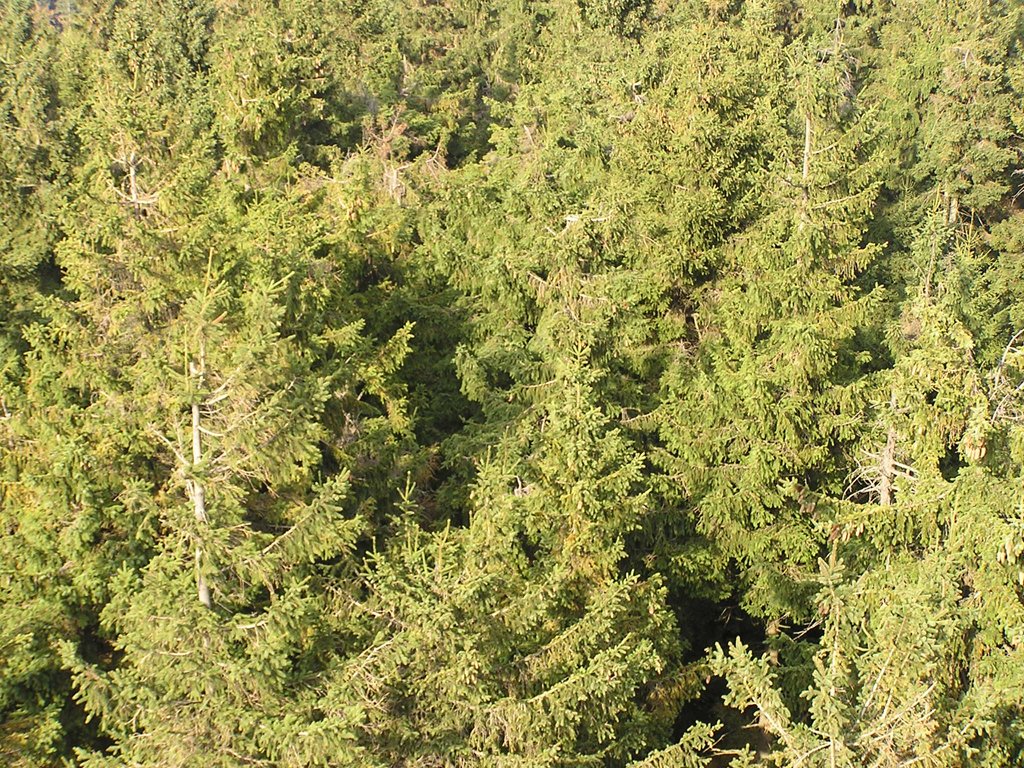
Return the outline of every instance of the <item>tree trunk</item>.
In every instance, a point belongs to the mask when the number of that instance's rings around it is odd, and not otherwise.
[[[202,450],[200,416],[200,405],[198,401],[192,403],[191,411],[192,417],[192,448],[193,476],[191,480],[191,486],[195,517],[198,523],[204,526],[207,522],[205,492],[203,484],[194,474],[195,469],[200,463],[202,459]],[[195,550],[196,576],[198,597],[201,604],[208,608],[212,605],[209,587],[202,572],[203,551],[198,543]],[[198,383],[202,381],[202,371],[192,362],[190,367],[192,375],[197,378]]]
[[[890,426],[887,433],[887,440],[880,459],[879,503],[889,507],[893,502],[893,484],[895,472],[895,455],[897,436],[895,428]],[[891,410],[895,412],[896,402],[896,396],[894,391],[891,396],[890,405]]]
[[[805,115],[805,127],[804,148],[802,174],[802,181],[804,189],[805,200],[808,193],[807,187],[809,179],[811,154],[812,154],[812,128],[810,114]]]

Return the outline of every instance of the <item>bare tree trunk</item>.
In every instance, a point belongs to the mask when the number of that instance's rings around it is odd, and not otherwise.
[[[809,219],[810,205],[809,201],[810,197],[809,182],[810,166],[812,154],[812,127],[810,114],[805,114],[805,129],[803,158],[801,182],[802,190],[802,206],[798,218],[798,230],[803,231]]]
[[[893,484],[895,473],[895,455],[897,436],[895,428],[890,426],[887,433],[887,440],[880,459],[879,503],[889,507],[893,502]],[[896,402],[896,395],[893,391],[890,401],[890,410],[895,412]]]
[[[952,195],[947,191],[943,191],[944,203],[943,218],[946,226],[951,226],[957,223],[959,219],[959,201],[956,195]]]
[[[193,470],[199,465],[202,459],[202,449],[200,415],[200,405],[198,401],[192,403],[191,411],[192,419],[192,450]],[[202,572],[203,551],[197,542],[195,552],[196,576],[198,597],[201,604],[208,608],[212,605],[209,587]],[[204,525],[208,522],[206,511],[205,491],[202,482],[193,475],[191,486],[195,517],[198,523]],[[190,363],[190,372],[200,383],[202,379],[202,372],[194,363]]]
[[[808,113],[805,117],[805,135],[802,174],[802,179],[805,197],[807,196],[807,188],[810,170],[810,163],[812,151],[812,128],[810,115]]]

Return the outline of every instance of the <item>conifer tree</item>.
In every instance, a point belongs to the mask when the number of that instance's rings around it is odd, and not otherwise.
[[[851,504],[835,499],[836,523],[830,532],[831,555],[820,563],[822,638],[811,647],[779,638],[770,654],[758,660],[740,645],[714,653],[712,666],[729,680],[733,705],[757,708],[760,723],[778,740],[773,758],[781,764],[898,765],[911,760],[934,765],[1013,765],[1020,760],[1018,653],[1021,614],[1017,558],[1019,465],[1011,448],[1015,427],[1012,388],[1015,333],[1004,324],[1017,309],[996,273],[1014,268],[987,247],[986,218],[1002,219],[1009,185],[1006,163],[1014,147],[1005,128],[1012,118],[1005,60],[1013,25],[1004,26],[1000,8],[956,7],[971,23],[946,25],[946,14],[933,17],[926,28],[890,17],[878,21],[883,35],[901,36],[868,76],[863,99],[879,104],[890,179],[900,175],[897,201],[881,207],[892,241],[869,274],[892,284],[894,308],[878,307],[873,320],[886,342],[873,353],[881,369],[863,378],[870,406],[855,460]],[[897,78],[911,84],[912,104],[880,98],[882,83],[890,88]],[[785,666],[814,653],[814,676],[795,677]],[[1003,30],[983,43],[973,35],[991,24]]]
[[[57,85],[53,70],[58,48],[52,18],[45,10],[27,2],[7,4],[0,14],[0,59],[2,70],[0,103],[3,131],[0,159],[0,203],[4,212],[0,243],[4,269],[2,307],[5,331],[4,364],[5,370],[14,363],[16,329],[26,322],[26,314],[36,293],[41,289],[38,272],[48,264],[54,231],[49,218],[59,197],[56,184],[61,167],[61,137],[56,115]]]
[[[1021,763],[1021,425],[1024,418],[1024,221],[1020,209],[1024,8],[987,0],[899,3],[595,0],[312,3],[308,0],[10,0],[0,12],[0,763],[16,765],[699,766],[707,764],[1012,766]]]
[[[567,274],[530,344],[546,354],[544,398],[513,424],[498,448],[482,461],[472,496],[469,526],[426,535],[419,530],[413,517],[376,560],[365,609],[377,631],[376,640],[350,662],[327,698],[334,709],[349,701],[364,702],[367,717],[361,740],[383,765],[401,761],[411,765],[585,765],[626,760],[666,741],[676,699],[688,684],[675,676],[678,641],[660,580],[629,570],[624,538],[644,513],[644,494],[638,490],[643,462],[594,403],[594,386],[600,375],[588,361],[600,323],[590,317],[580,280]]]
[[[387,479],[389,450],[406,428],[401,392],[391,381],[408,346],[408,326],[379,345],[361,334],[363,323],[351,298],[360,248],[333,249],[321,209],[327,179],[287,163],[241,179],[222,166],[208,86],[212,9],[201,3],[152,4],[142,0],[116,8],[100,32],[83,16],[62,42],[77,64],[82,102],[66,113],[83,145],[73,170],[56,257],[62,272],[61,290],[40,306],[40,321],[26,330],[25,381],[12,398],[5,511],[18,528],[3,540],[17,569],[6,585],[4,613],[32,608],[23,622],[12,623],[14,649],[25,648],[32,661],[15,660],[18,675],[62,680],[59,664],[72,672],[76,698],[111,746],[81,738],[70,740],[86,763],[125,762],[235,765],[239,754],[261,759],[290,748],[292,730],[315,718],[299,704],[306,677],[320,666],[331,624],[320,620],[330,589],[348,590],[349,554],[367,527],[373,479]],[[33,736],[43,748],[57,741],[56,716],[73,705],[70,694],[41,687],[49,733]],[[320,759],[337,745],[336,739],[297,750]],[[353,472],[362,488],[348,493]],[[313,586],[330,572],[329,586]]]
[[[833,463],[835,448],[854,438],[859,411],[855,335],[876,303],[871,295],[860,295],[852,281],[877,251],[862,242],[875,193],[874,167],[869,158],[870,116],[858,113],[850,90],[856,75],[842,36],[845,20],[833,18],[826,30],[808,24],[790,39],[776,29],[776,19],[752,4],[741,12],[738,28],[721,32],[733,41],[728,70],[706,85],[711,93],[732,86],[743,99],[725,116],[727,130],[739,131],[749,122],[763,154],[751,156],[746,180],[756,191],[748,218],[714,249],[718,256],[711,278],[695,291],[689,341],[665,377],[660,432],[666,446],[664,464],[686,495],[679,500],[692,508],[698,530],[710,542],[724,579],[735,563],[747,609],[763,615],[805,614],[809,607],[793,575],[814,563],[822,543],[817,501],[838,491],[842,476]],[[757,71],[768,60],[790,62],[786,70]]]

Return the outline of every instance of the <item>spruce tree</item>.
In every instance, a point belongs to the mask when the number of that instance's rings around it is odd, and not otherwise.
[[[312,167],[277,161],[244,175],[224,162],[208,74],[214,15],[205,3],[137,3],[120,5],[105,19],[82,13],[62,40],[81,102],[63,108],[81,147],[70,177],[55,256],[62,273],[60,290],[40,304],[38,321],[26,328],[25,376],[13,392],[4,512],[17,528],[3,539],[17,569],[5,582],[5,614],[30,609],[22,621],[11,623],[13,649],[25,649],[15,675],[37,688],[46,719],[34,737],[43,753],[60,741],[55,719],[74,707],[61,666],[72,673],[75,701],[97,723],[102,739],[68,738],[85,763],[235,764],[241,755],[274,760],[295,746],[295,761],[321,760],[338,747],[338,738],[300,749],[290,737],[317,716],[298,702],[334,642],[327,595],[354,585],[348,556],[368,527],[374,483],[387,485],[392,449],[407,429],[401,390],[392,380],[409,344],[406,326],[380,342],[367,338],[353,298],[363,250],[337,248],[328,229],[333,203],[322,191],[330,181]]]
[[[871,117],[851,103],[856,64],[844,44],[842,16],[823,29],[809,22],[790,37],[779,31],[776,17],[751,4],[738,15],[737,24],[716,32],[730,41],[729,68],[709,73],[706,86],[711,94],[731,87],[738,95],[728,113],[711,100],[708,120],[724,121],[725,131],[752,131],[762,154],[747,157],[746,181],[755,191],[747,218],[713,248],[717,258],[707,279],[694,291],[688,336],[664,378],[659,432],[666,445],[662,462],[678,486],[677,496],[710,546],[722,579],[732,572],[740,579],[743,607],[762,616],[808,615],[799,572],[814,564],[823,542],[819,503],[841,490],[842,472],[835,464],[836,449],[855,438],[860,410],[856,333],[878,301],[872,293],[861,293],[852,282],[878,250],[863,241],[877,186],[870,156]],[[789,66],[759,71],[765,62],[782,60]]]
[[[624,543],[645,512],[645,496],[639,489],[643,461],[594,403],[594,386],[602,374],[589,361],[595,330],[579,279],[565,274],[559,299],[546,311],[530,344],[545,355],[545,397],[513,423],[498,447],[482,460],[472,494],[469,526],[425,534],[418,527],[412,506],[409,521],[375,559],[365,611],[376,633],[374,642],[348,663],[327,697],[333,711],[352,701],[362,702],[367,717],[361,741],[382,764],[567,766],[620,763],[666,741],[676,700],[693,687],[677,670],[678,640],[660,579],[630,569]]]

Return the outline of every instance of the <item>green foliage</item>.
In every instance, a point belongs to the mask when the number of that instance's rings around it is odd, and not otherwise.
[[[404,759],[414,764],[571,766],[621,761],[664,739],[672,716],[670,684],[679,646],[660,580],[624,570],[623,533],[636,526],[643,509],[644,496],[636,494],[642,462],[594,405],[586,349],[578,340],[553,372],[550,400],[532,414],[479,467],[468,527],[424,535],[411,519],[394,535],[391,547],[375,559],[366,608],[375,628],[374,642],[348,664],[347,673],[327,697],[333,702],[369,701],[364,740],[385,765]]]
[[[1017,765],[1021,763],[1024,420],[1024,217],[1020,212],[1024,13],[1019,4],[981,0],[827,3],[778,0],[634,0],[273,2],[269,0],[9,0],[0,12],[0,758],[12,766],[420,766]]]

